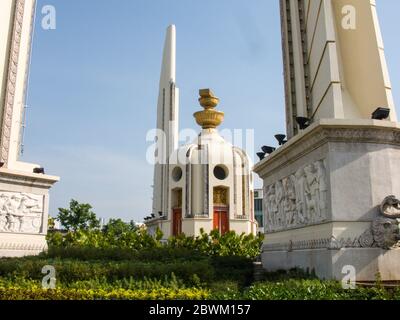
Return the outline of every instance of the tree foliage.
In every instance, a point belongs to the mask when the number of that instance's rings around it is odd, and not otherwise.
[[[92,206],[89,204],[82,204],[77,201],[73,199],[70,202],[70,207],[67,209],[63,208],[59,208],[57,219],[65,229],[67,231],[74,231],[83,230],[88,231],[98,229],[100,226],[100,222],[95,213],[91,210]]]

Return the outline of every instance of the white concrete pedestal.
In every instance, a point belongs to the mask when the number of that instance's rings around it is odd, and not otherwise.
[[[320,120],[300,134],[293,138],[284,146],[255,166],[254,170],[264,181],[265,242],[263,248],[262,258],[264,267],[270,271],[285,270],[297,267],[304,269],[314,270],[319,277],[329,279],[342,279],[342,268],[349,265],[356,267],[358,281],[374,281],[378,272],[383,281],[391,281],[400,280],[400,241],[396,243],[393,239],[400,239],[399,220],[383,218],[379,208],[383,200],[390,195],[400,196],[400,126],[396,123],[384,121],[360,120],[332,120]]]
[[[29,255],[36,255],[46,250],[47,246],[46,239],[48,215],[49,189],[60,178],[52,176],[14,171],[4,168],[0,170],[0,257],[19,257]]]

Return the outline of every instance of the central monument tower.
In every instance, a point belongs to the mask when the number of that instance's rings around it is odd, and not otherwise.
[[[201,228],[207,233],[213,230],[218,230],[223,234],[230,231],[234,231],[240,234],[256,233],[256,224],[254,216],[253,199],[254,195],[250,159],[244,151],[227,142],[219,133],[217,128],[224,121],[224,113],[215,109],[220,101],[209,88],[200,90],[199,104],[205,109],[194,114],[197,123],[202,129],[194,141],[188,144],[178,147],[178,90],[175,84],[175,25],[167,28],[167,34],[164,48],[157,113],[158,140],[155,154],[153,210],[151,217],[145,218],[149,233],[154,233],[159,228],[163,233],[165,239],[183,233],[189,236],[199,236]]]
[[[157,108],[157,122],[158,138],[162,141],[157,141],[156,160],[154,168],[153,199],[153,214],[160,216],[167,216],[168,211],[169,183],[168,169],[170,160],[169,155],[178,148],[179,107],[179,90],[176,86],[176,29],[174,25],[170,25],[167,30],[163,54],[159,90],[159,94]]]

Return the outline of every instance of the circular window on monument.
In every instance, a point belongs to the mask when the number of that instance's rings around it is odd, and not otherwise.
[[[182,174],[182,169],[179,167],[175,167],[172,172],[172,177],[175,182],[179,182],[181,180],[183,173]]]
[[[221,180],[225,180],[227,178],[228,174],[228,170],[225,166],[219,165],[214,168],[214,175],[217,179]]]

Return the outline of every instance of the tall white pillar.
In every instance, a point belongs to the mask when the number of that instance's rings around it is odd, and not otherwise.
[[[35,164],[25,163],[19,160],[22,128],[28,77],[35,6],[35,0],[1,0],[0,5],[0,132],[0,250],[0,256],[19,256],[36,254],[46,249],[46,241],[49,195],[49,190],[54,183],[58,181],[58,177],[38,173],[33,169],[41,167]]]
[[[370,119],[373,112],[379,107],[385,107],[390,109],[389,121],[398,122],[392,96],[390,80],[385,59],[384,48],[378,21],[375,1],[343,0],[280,0],[281,6],[281,17],[283,41],[283,55],[285,66],[285,78],[287,129],[289,139],[299,132],[295,118],[299,116],[306,116],[313,122],[323,119]]]
[[[170,179],[169,170],[170,160],[169,158],[173,151],[177,149],[178,145],[179,109],[179,90],[176,86],[176,29],[174,25],[170,25],[167,30],[163,54],[159,89],[159,93],[157,111],[157,129],[165,135],[162,141],[158,141],[158,148],[156,156],[156,161],[161,161],[161,163],[156,163],[154,168],[153,201],[153,212],[158,218],[160,213],[166,217],[169,213],[169,185]]]

